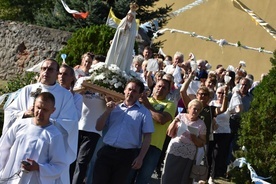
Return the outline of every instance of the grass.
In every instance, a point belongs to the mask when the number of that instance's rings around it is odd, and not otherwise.
[[[0,79],[0,88],[3,88],[7,83],[7,81],[3,80]]]

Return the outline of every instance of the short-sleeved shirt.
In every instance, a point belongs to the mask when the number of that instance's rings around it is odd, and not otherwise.
[[[98,93],[90,92],[91,91],[86,91],[83,95],[83,102],[82,106],[81,117],[78,123],[78,129],[84,131],[89,132],[93,132],[102,135],[102,131],[97,131],[95,127],[96,125],[96,121],[105,110],[106,108],[106,103],[103,97]],[[80,88],[82,83],[86,80],[90,79],[88,78],[90,77],[82,77],[77,80],[77,81],[75,85],[75,88]]]
[[[185,132],[184,132],[180,134],[180,135],[173,138],[171,140],[169,144],[167,152],[176,156],[180,156],[184,158],[188,158],[192,160],[194,159],[196,152],[196,146],[192,141],[189,135],[185,134]],[[195,127],[198,129],[199,135],[205,135],[206,133],[206,127],[204,122],[200,119],[199,119],[195,121],[191,121],[187,118],[187,114],[186,113],[182,113],[178,115],[177,114],[177,118],[181,120],[180,122],[185,124],[186,126],[190,126]]]
[[[239,93],[238,92],[234,92],[229,103],[229,107],[228,108],[230,112],[233,112],[236,106],[238,106],[242,104],[242,99]]]
[[[162,125],[159,123],[153,120],[154,124],[154,127],[155,131],[152,135],[151,140],[151,144],[161,150],[162,150],[163,144],[166,136],[166,132],[169,125],[171,121],[166,122],[166,124]],[[172,117],[173,118],[176,111],[176,105],[172,102],[166,99],[164,100],[157,100],[152,97],[150,97],[149,100],[150,104],[154,107],[155,110],[162,112],[168,112]]]
[[[108,145],[119,148],[129,149],[140,148],[142,144],[142,136],[146,133],[150,133],[154,132],[154,128],[150,111],[142,105],[137,101],[132,107],[128,107],[123,103],[117,105],[111,113],[107,120],[106,125],[107,131],[104,137],[103,142]]]
[[[243,108],[243,112],[245,112],[249,111],[251,102],[252,102],[253,98],[254,97],[250,94],[252,93],[247,93],[246,95],[242,97]]]

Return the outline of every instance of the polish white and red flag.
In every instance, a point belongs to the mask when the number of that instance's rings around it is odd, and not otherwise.
[[[71,10],[66,3],[62,0],[61,1],[63,5],[63,6],[68,13],[72,14],[74,18],[78,19],[82,18],[80,19],[86,19],[88,17],[89,13],[90,12],[80,12],[76,10]]]

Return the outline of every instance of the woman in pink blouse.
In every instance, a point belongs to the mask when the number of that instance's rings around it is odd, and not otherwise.
[[[199,114],[203,107],[202,102],[194,98],[188,105],[188,113],[182,113],[178,114],[168,128],[167,133],[172,138],[169,144],[166,157],[163,171],[161,181],[162,184],[172,184],[170,183],[179,184],[184,184],[193,183],[189,176],[195,157],[197,151],[197,147],[203,147],[206,142],[206,127],[204,122],[199,118]]]

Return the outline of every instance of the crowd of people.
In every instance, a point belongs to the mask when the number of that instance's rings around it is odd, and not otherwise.
[[[138,6],[132,3],[129,11],[118,27],[106,57],[89,52],[82,55],[80,64],[72,68],[64,63],[60,66],[54,59],[46,59],[42,62],[37,82],[23,87],[11,103],[6,105],[4,112],[4,122],[2,135],[0,139],[0,183],[35,183],[49,183],[78,184],[86,183],[101,184],[150,184],[152,174],[156,173],[162,184],[214,183],[214,178],[227,177],[227,167],[235,158],[233,153],[240,148],[237,143],[241,121],[241,114],[249,110],[254,88],[260,81],[254,82],[254,77],[242,68],[242,64],[238,67],[218,65],[214,68],[207,60],[201,59],[197,60],[191,52],[186,60],[182,52],[176,51],[173,56],[154,53],[150,47],[146,46],[140,55],[133,54],[133,50],[137,28],[135,19]],[[115,64],[133,78],[126,83],[123,101],[116,101],[110,96],[106,96],[87,88],[81,88],[83,81],[90,79],[89,69],[100,62],[104,62],[108,65]],[[201,165],[203,161],[208,162],[208,178],[204,181],[193,180],[190,175],[193,164]]]
[[[218,65],[214,71],[206,60],[196,60],[191,53],[186,61],[182,52],[176,52],[173,57],[152,53],[151,47],[145,47],[143,53],[134,57],[129,70],[136,73],[135,77],[128,82],[124,91],[124,98],[123,102],[117,102],[111,97],[102,95],[89,89],[78,91],[83,81],[89,79],[89,70],[91,66],[101,62],[105,62],[105,57],[86,52],[82,57],[81,63],[73,68],[65,64],[59,65],[54,59],[47,59],[42,63],[38,82],[22,88],[14,101],[5,108],[5,116],[2,136],[0,140],[0,182],[7,183],[70,183],[74,184],[87,183],[99,184],[122,183],[130,184],[134,183],[141,184],[150,183],[152,174],[156,172],[162,184],[173,183],[189,183],[198,182],[189,177],[193,163],[202,164],[203,156],[207,155],[209,168],[208,183],[214,183],[214,178],[227,177],[227,166],[235,160],[233,152],[239,149],[237,143],[241,120],[241,114],[249,110],[254,88],[260,82],[254,82],[253,75],[247,73],[240,67],[235,68]]]

